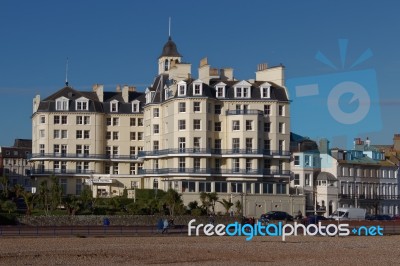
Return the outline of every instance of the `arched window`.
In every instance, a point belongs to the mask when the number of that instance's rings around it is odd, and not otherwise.
[[[167,71],[168,71],[169,67],[169,63],[168,59],[165,59],[164,66],[164,70]]]

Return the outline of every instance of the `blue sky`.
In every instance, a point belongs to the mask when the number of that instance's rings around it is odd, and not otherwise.
[[[348,142],[353,138],[369,136],[373,143],[390,144],[394,133],[400,132],[397,116],[400,111],[400,92],[397,83],[400,72],[400,17],[398,13],[400,5],[397,1],[249,1],[236,2],[228,1],[56,1],[16,1],[2,0],[0,6],[0,146],[12,146],[14,138],[31,138],[32,98],[37,94],[45,97],[64,87],[66,58],[69,57],[69,81],[71,86],[79,90],[90,90],[94,83],[104,84],[106,90],[114,90],[117,84],[135,85],[141,90],[150,85],[157,72],[157,59],[168,36],[168,17],[172,17],[172,38],[176,43],[184,61],[192,63],[192,73],[196,76],[200,59],[206,56],[213,67],[233,67],[236,79],[254,79],[257,64],[277,65],[281,63],[286,67],[286,78],[291,85],[301,82],[320,84],[320,97],[297,98],[293,87],[289,88],[292,101],[292,131],[302,135],[318,138],[324,137],[324,130],[335,146]],[[370,111],[362,122],[346,127],[330,120],[325,101],[330,89],[344,78],[361,83],[370,94]],[[362,102],[352,101],[352,94],[342,96],[339,103],[346,112],[353,112]],[[343,69],[338,42],[339,38],[349,40]],[[315,59],[318,50],[337,66],[337,70]],[[355,67],[349,67],[369,48],[373,55]],[[372,70],[377,75],[371,76],[364,70]],[[352,71],[358,71],[362,75],[351,76]]]

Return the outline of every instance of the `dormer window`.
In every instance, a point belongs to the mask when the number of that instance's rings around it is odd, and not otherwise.
[[[270,98],[271,86],[270,84],[266,82],[267,83],[262,84],[260,87],[261,97],[264,98]]]
[[[76,100],[76,110],[88,110],[89,104],[88,100],[85,98],[81,98]]]
[[[201,80],[197,80],[193,82],[193,95],[202,95],[202,82]]]
[[[140,106],[140,102],[138,101],[132,101],[132,112],[134,113],[138,113],[139,111]]]
[[[182,81],[178,83],[178,96],[186,96],[186,92],[187,86],[186,82]]]
[[[114,100],[116,101],[112,101],[110,104],[110,112],[118,112],[118,101]]]
[[[69,110],[69,99],[64,97],[62,97],[56,100],[56,110],[59,111],[65,111]]]
[[[242,81],[238,83],[234,86],[234,92],[235,98],[251,98],[251,84],[246,81]]]
[[[216,97],[219,98],[225,98],[225,88],[226,84],[222,82],[221,82],[217,84],[216,87]]]

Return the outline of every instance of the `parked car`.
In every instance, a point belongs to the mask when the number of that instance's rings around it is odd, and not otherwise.
[[[278,220],[293,221],[293,216],[292,216],[286,212],[280,211],[270,211],[265,214],[261,215],[260,220],[265,221],[274,220]]]
[[[310,224],[316,224],[321,221],[326,220],[327,220],[329,219],[325,217],[320,215],[310,215],[305,218],[305,223]]]

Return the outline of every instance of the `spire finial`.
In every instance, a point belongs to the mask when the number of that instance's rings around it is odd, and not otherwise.
[[[169,17],[169,40],[171,37],[171,17]]]
[[[66,65],[66,72],[65,85],[68,86],[68,63],[69,59],[67,56]]]

